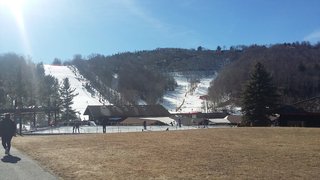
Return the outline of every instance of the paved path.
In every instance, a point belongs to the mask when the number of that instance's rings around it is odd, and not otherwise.
[[[0,166],[0,179],[3,180],[45,180],[43,179],[50,180],[57,180],[58,178],[46,171],[38,165],[38,163],[22,153],[12,147],[11,150],[11,156],[9,156],[5,155],[2,146],[0,146],[0,159],[1,157]]]

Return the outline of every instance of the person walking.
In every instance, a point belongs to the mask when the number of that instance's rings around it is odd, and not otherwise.
[[[204,127],[202,128],[208,128],[209,122],[209,120],[205,118],[203,122]]]
[[[104,118],[102,121],[103,133],[106,133],[106,128],[108,120],[107,118]]]
[[[143,123],[143,131],[147,130],[147,122],[145,120]]]
[[[178,120],[178,125],[180,129],[182,124],[180,117]]]
[[[10,155],[11,143],[12,137],[16,135],[16,123],[12,120],[10,118],[10,114],[5,114],[5,118],[0,122],[0,133],[2,141],[2,145],[5,150],[5,154]]]
[[[73,125],[73,133],[78,133],[76,132],[80,133],[80,121],[76,120]]]

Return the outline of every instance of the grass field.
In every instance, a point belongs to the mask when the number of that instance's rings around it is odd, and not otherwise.
[[[206,129],[179,131],[123,133],[115,134],[92,134],[45,136],[32,136],[18,137],[13,139],[14,146],[32,157],[45,167],[63,179],[320,179],[320,129],[304,128],[226,128],[218,129]]]

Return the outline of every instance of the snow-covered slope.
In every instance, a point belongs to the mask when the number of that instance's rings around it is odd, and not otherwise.
[[[62,84],[63,79],[68,78],[72,89],[75,89],[75,93],[78,94],[73,100],[74,104],[71,107],[81,114],[80,115],[80,116],[82,120],[87,119],[87,117],[83,115],[83,114],[85,110],[88,105],[98,105],[109,104],[109,102],[100,97],[98,91],[93,94],[92,94],[85,89],[85,85],[88,81],[81,75],[80,75],[78,71],[75,67],[71,66],[62,66],[48,65],[44,65],[45,73],[47,75],[51,75],[58,79],[60,84],[61,82]]]
[[[174,91],[170,91],[165,94],[162,105],[171,113],[176,113],[205,112],[203,99],[202,101],[199,97],[206,94],[211,81],[217,76],[213,74],[205,76],[203,75],[199,79],[200,81],[193,86],[195,87],[191,87],[190,82],[190,77],[178,73],[174,73],[173,76],[179,86]],[[95,89],[93,95],[84,88],[85,84],[89,83],[78,71],[75,67],[71,66],[66,66],[44,65],[46,75],[51,75],[57,78],[61,84],[64,78],[69,78],[71,88],[77,89],[74,92],[79,94],[74,99],[73,109],[79,112],[81,119],[88,119],[83,114],[85,110],[88,105],[95,105],[110,104],[107,100],[103,99]]]
[[[193,87],[190,85],[188,77],[180,74],[176,74],[174,75],[173,75],[178,85],[178,87],[173,91],[169,92],[164,96],[162,105],[169,111],[172,113],[182,113],[201,112],[205,112],[204,104],[204,100],[200,99],[200,96],[206,95],[208,91],[208,87],[210,86],[210,82],[217,76],[215,74],[204,76],[198,79],[201,81],[198,83]]]

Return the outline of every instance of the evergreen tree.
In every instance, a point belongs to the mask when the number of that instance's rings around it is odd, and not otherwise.
[[[48,111],[47,113],[48,119],[48,123],[51,123],[52,119],[57,119],[58,116],[61,112],[58,110],[62,109],[62,100],[59,93],[59,83],[57,79],[50,75],[44,77],[42,85],[41,95],[43,102],[43,106],[47,108],[49,110],[56,109],[56,111]],[[54,122],[55,125],[58,122]],[[53,115],[54,117],[51,116]]]
[[[60,59],[56,58],[55,57],[52,63],[52,65],[62,65],[62,61]]]
[[[244,124],[254,126],[265,126],[270,125],[270,120],[269,118],[273,113],[278,104],[278,99],[279,97],[277,93],[276,87],[273,85],[271,76],[269,74],[261,63],[257,63],[253,71],[250,76],[250,78],[244,90],[242,100],[242,109],[244,116]]]
[[[65,78],[63,81],[62,85],[60,89],[60,93],[62,101],[62,114],[61,119],[67,121],[74,120],[77,118],[75,110],[73,110],[71,106],[73,103],[73,98],[79,94],[77,94],[73,93],[76,91],[70,87],[70,83],[68,78]]]

